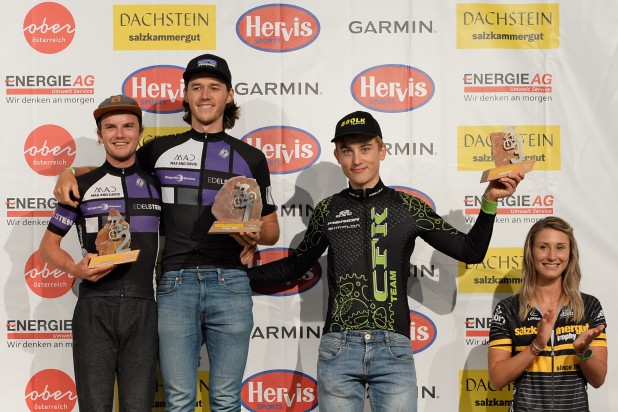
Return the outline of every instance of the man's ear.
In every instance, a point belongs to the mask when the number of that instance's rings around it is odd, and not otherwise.
[[[334,151],[334,155],[338,163],[340,164],[339,157],[339,152],[337,147],[335,147]]]
[[[386,147],[383,143],[382,146],[379,150],[380,150],[380,160],[384,160],[387,153],[386,151]]]

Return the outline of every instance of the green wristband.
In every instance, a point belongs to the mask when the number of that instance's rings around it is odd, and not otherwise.
[[[68,167],[64,170],[68,170],[71,171],[74,176],[75,176],[75,169],[71,166],[72,167]]]
[[[488,200],[483,196],[482,199],[481,210],[486,213],[488,214],[495,215],[497,214],[497,204],[496,202],[492,202]]]

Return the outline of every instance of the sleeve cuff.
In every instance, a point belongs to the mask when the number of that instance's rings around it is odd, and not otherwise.
[[[488,200],[483,196],[482,199],[481,210],[486,213],[492,215],[496,215],[497,213],[497,204],[496,202],[492,202]]]

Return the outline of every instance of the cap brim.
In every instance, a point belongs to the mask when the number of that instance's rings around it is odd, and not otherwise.
[[[141,119],[142,117],[142,111],[139,107],[132,105],[117,105],[113,106],[108,106],[96,109],[93,113],[96,122],[100,119],[100,117],[107,113],[112,112],[118,112],[122,111],[129,112],[133,113]]]
[[[336,140],[346,136],[355,135],[360,135],[370,137],[382,137],[378,134],[370,133],[371,132],[355,131],[348,131],[350,132],[345,132],[338,135],[331,139],[331,142],[335,142]]]

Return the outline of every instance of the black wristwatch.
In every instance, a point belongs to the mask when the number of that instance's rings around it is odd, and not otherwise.
[[[577,352],[575,353],[579,360],[580,361],[584,361],[592,357],[593,355],[593,351],[588,347],[581,352]]]

